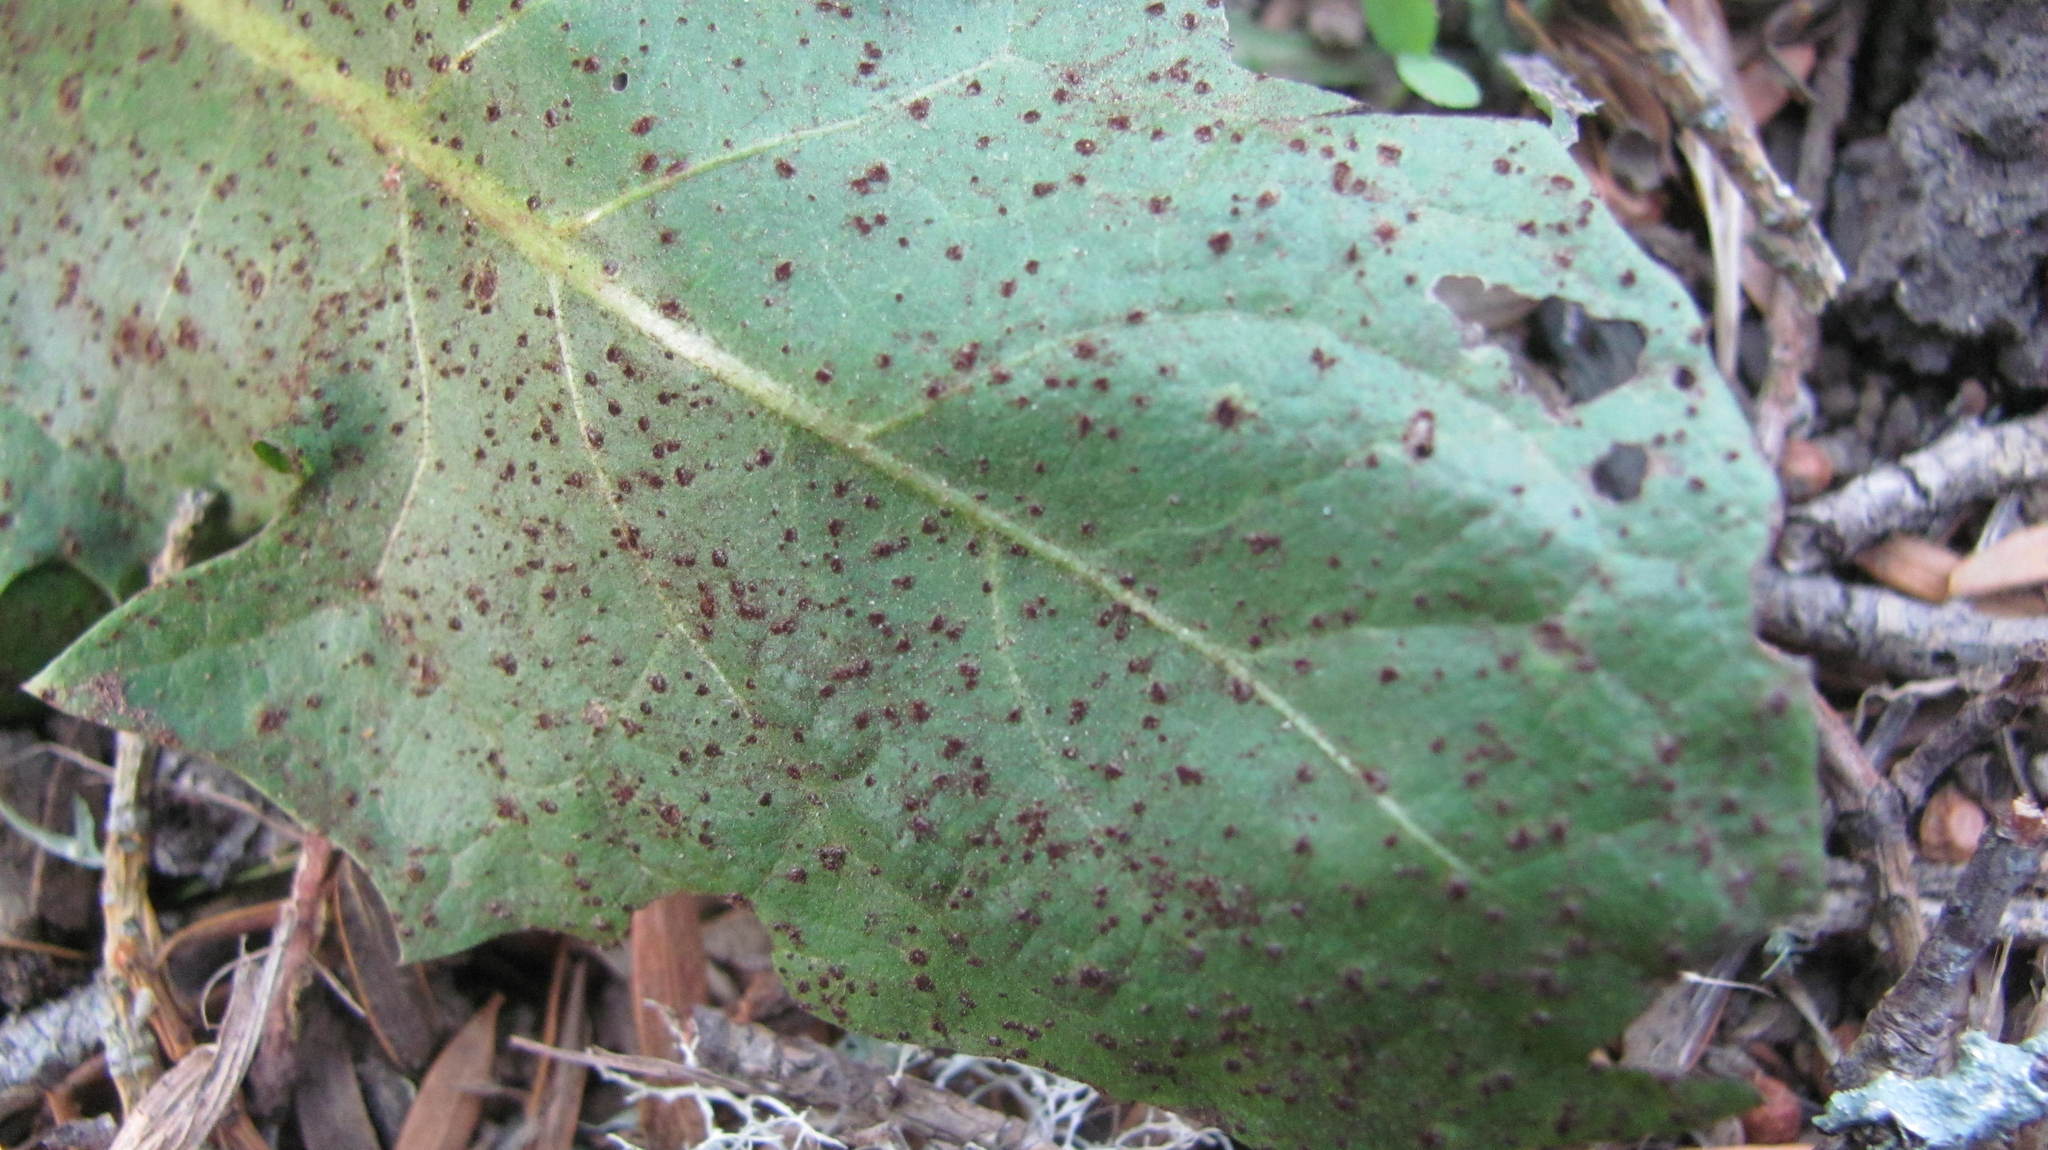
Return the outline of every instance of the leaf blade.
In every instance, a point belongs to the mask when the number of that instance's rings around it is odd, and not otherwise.
[[[1427,56],[1434,50],[1438,33],[1439,17],[1435,0],[1362,0],[1368,27],[1376,44],[1395,57],[1411,55]]]
[[[462,34],[420,93],[401,80],[418,34],[363,49],[316,18],[306,35],[212,0],[184,6],[236,49],[205,61],[244,96],[255,156],[342,157],[319,237],[358,267],[316,406],[293,416],[310,483],[271,532],[113,617],[41,682],[68,704],[222,751],[375,870],[416,950],[451,947],[522,921],[616,931],[625,907],[681,884],[747,891],[789,945],[788,977],[820,1009],[878,1029],[1035,1054],[1083,1076],[1237,1114],[1252,1130],[1293,1138],[1351,1106],[1368,1137],[1566,1136],[1656,1122],[1676,1101],[1660,1087],[1582,1069],[1666,944],[1697,944],[1737,910],[1795,897],[1801,816],[1759,835],[1751,812],[1806,802],[1797,724],[1769,712],[1786,679],[1750,648],[1742,609],[1766,491],[1725,400],[1685,392],[1705,366],[1668,317],[1692,315],[1593,212],[1552,147],[1521,127],[1476,127],[1430,167],[1418,128],[1385,119],[1322,119],[1339,101],[1230,70],[1211,17],[1090,22],[1029,11],[954,42],[944,21],[889,32],[829,13],[763,19],[742,55],[708,32],[661,41],[696,67],[641,69],[630,20],[513,21]],[[1448,273],[1601,302],[1653,331],[1637,381],[1562,417],[1510,386],[1503,357],[1467,340],[1433,295]],[[731,81],[800,30],[823,52],[847,89],[794,111]],[[652,76],[696,85],[706,107],[762,133],[727,144],[710,114],[644,161],[676,103],[634,97]],[[1584,478],[1617,440],[1663,434],[1641,494],[1616,502]],[[1442,1071],[1442,1044],[1464,1053],[1444,1112],[1420,1117],[1362,1084]],[[873,90],[868,46],[930,43],[894,89]],[[1365,914],[1379,935],[1427,943],[1355,955]],[[1570,785],[1615,798],[1585,810],[1554,779],[1584,755]],[[179,693],[195,676],[228,704],[196,713]],[[1735,755],[1759,763],[1735,785],[1699,772]],[[290,204],[251,163],[242,194]],[[1636,300],[1607,288],[1617,263],[1644,281]]]
[[[1428,101],[1442,107],[1454,109],[1468,109],[1478,106],[1483,95],[1475,79],[1462,67],[1439,54],[1425,53],[1401,53],[1395,57],[1396,68],[1404,84]]]

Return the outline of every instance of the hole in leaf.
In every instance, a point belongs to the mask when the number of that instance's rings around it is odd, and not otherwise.
[[[1594,465],[1591,472],[1591,481],[1597,493],[1615,502],[1626,503],[1639,497],[1647,471],[1648,455],[1644,448],[1636,444],[1616,443]]]
[[[1541,400],[1552,415],[1564,418],[1571,407],[1591,401],[1631,380],[1637,372],[1647,337],[1642,326],[1631,321],[1597,318],[1576,302],[1553,296],[1538,300],[1472,276],[1444,276],[1437,281],[1431,294],[1463,323],[1466,347],[1491,344],[1508,353],[1518,382]]]

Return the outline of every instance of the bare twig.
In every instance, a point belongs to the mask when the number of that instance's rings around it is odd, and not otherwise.
[[[83,951],[36,940],[20,939],[0,933],[0,950],[13,951],[36,954],[66,962],[88,962],[92,956]]]
[[[1892,532],[1917,530],[1935,522],[1943,514],[1963,504],[2048,479],[2048,416],[2036,415],[1987,427],[1963,427],[1893,464],[1876,467],[1836,491],[1793,508],[1789,512],[1775,553],[1780,567],[1795,573],[1811,573],[1845,560]]]
[[[1679,133],[1678,146],[1692,174],[1706,223],[1713,268],[1711,319],[1715,362],[1725,380],[1736,380],[1738,331],[1743,307],[1742,265],[1745,240],[1751,224],[1740,182],[1730,176],[1710,142],[1689,125]],[[1693,46],[1701,80],[1714,91],[1727,92],[1735,86],[1735,68],[1725,18],[1719,3],[1700,0],[1670,0],[1665,9],[1674,30]],[[1749,121],[1746,109],[1733,104],[1745,126]]]
[[[570,1147],[588,1079],[586,1067],[543,1058],[534,1074],[524,1111],[529,1145],[539,1150]],[[589,962],[565,936],[557,946],[541,1037],[550,1046],[585,1044],[589,1038],[588,996]]]
[[[126,1111],[133,1112],[161,1071],[147,1028],[155,1028],[175,1059],[183,1057],[191,1037],[173,1011],[167,1009],[166,989],[154,969],[162,938],[147,889],[150,854],[149,801],[153,771],[153,751],[139,735],[117,731],[114,777],[108,801],[101,894],[105,926],[102,975],[108,990],[110,1016],[106,1036],[109,1070]],[[184,568],[190,544],[214,496],[202,490],[182,493],[159,552],[149,566],[152,584],[168,578]]]
[[[128,1112],[112,1150],[187,1150],[200,1144],[232,1113],[239,1089],[260,1039],[263,1017],[277,989],[285,953],[294,946],[297,926],[295,907],[286,902],[278,920],[269,954],[252,973],[246,969],[236,976],[217,1042],[194,1047]],[[226,1141],[227,1146],[265,1145],[243,1121],[243,1137]]]
[[[1813,402],[1804,383],[1820,348],[1819,315],[1804,302],[1790,283],[1781,279],[1773,289],[1765,316],[1769,343],[1768,362],[1759,391],[1755,422],[1757,438],[1767,458],[1778,461],[1787,437],[1812,414]],[[1839,30],[1828,39],[1828,46],[1815,73],[1795,181],[1795,192],[1818,215],[1826,210],[1827,178],[1833,167],[1835,134],[1847,112],[1853,65],[1860,38],[1864,0],[1842,0]],[[1790,4],[1779,11],[1791,12]]]
[[[1856,1089],[1885,1071],[1911,1078],[1933,1074],[1948,1053],[1961,1018],[1960,1007],[1968,989],[1967,976],[1981,954],[1994,940],[2008,901],[2031,881],[2038,869],[2042,830],[2039,810],[2030,810],[2004,824],[1989,825],[1934,929],[1909,970],[1870,1014],[1855,1045],[1833,1070],[1837,1090]]]
[[[1026,1122],[985,1109],[951,1093],[844,1057],[812,1040],[785,1038],[760,1025],[736,1023],[720,1011],[702,1006],[692,1012],[697,1038],[697,1061],[715,1071],[753,1083],[771,1083],[788,1097],[816,1105],[830,1105],[848,1114],[857,1125],[868,1126],[890,1118],[907,1130],[960,1145],[972,1143],[998,1150],[1027,1150],[1034,1145]]]
[[[1752,244],[1765,261],[1791,279],[1807,308],[1818,313],[1840,288],[1846,277],[1839,260],[1819,231],[1810,208],[1776,175],[1746,114],[1713,79],[1699,49],[1660,0],[1613,0],[1614,10],[1641,53],[1664,81],[1658,90],[1678,123],[1698,134],[1741,190],[1757,226],[1750,233]]]
[[[255,803],[224,793],[193,785],[189,779],[179,778],[169,782],[170,793],[195,801],[235,811],[262,823],[272,834],[289,841],[296,841],[301,835],[299,828],[287,820]],[[26,746],[0,759],[0,772],[46,755],[64,762],[111,783],[114,776],[114,768],[71,748],[55,742],[38,742]]]
[[[1874,926],[1877,909],[1866,875],[1858,868],[1829,875],[1827,888],[1814,909],[1779,922],[1779,927],[1796,938],[1816,939],[1864,932]],[[2009,903],[1997,931],[1997,939],[2017,945],[2040,945],[2048,942],[2048,899],[2032,896],[2015,898]],[[1924,929],[1939,918],[1948,891],[1952,889],[1951,876],[1928,874],[1925,868],[1915,868],[1920,880],[1920,896],[1914,902]]]
[[[1886,956],[1896,974],[1912,963],[1927,935],[1918,904],[1918,890],[1907,826],[1909,808],[1896,786],[1878,771],[1843,719],[1814,691],[1810,701],[1819,727],[1824,786],[1840,811],[1861,815],[1865,859],[1875,891],[1875,916],[1888,941]]]
[[[1994,688],[1971,699],[1963,708],[1926,739],[1891,773],[1910,810],[1919,807],[1940,774],[1964,755],[1985,744],[2017,718],[2022,710],[2041,699],[2048,691],[2048,647],[2029,650],[2016,669]]]
[[[1905,679],[1928,679],[2012,667],[2032,646],[2048,641],[2048,617],[2006,618],[1984,614],[1964,602],[1933,606],[1884,589],[1844,583],[1827,576],[1793,576],[1766,567],[1758,569],[1753,584],[1760,632],[1772,642],[1808,652],[1847,657]]]
[[[288,914],[297,927],[287,937],[278,929],[273,945],[282,950],[276,986],[262,1020],[262,1037],[267,1046],[264,1060],[251,1067],[251,1096],[261,1111],[271,1102],[288,1099],[297,1074],[295,1037],[299,1031],[298,995],[311,981],[318,964],[314,953],[325,929],[325,911],[331,886],[335,853],[330,840],[319,834],[306,834],[292,880]]]
[[[975,1144],[995,1150],[1053,1150],[1051,1144],[1033,1139],[1028,1122],[987,1109],[948,1091],[847,1057],[810,1040],[785,1038],[761,1026],[735,1022],[718,1010],[700,1006],[691,1013],[695,1029],[694,1066],[650,1057],[556,1050],[515,1036],[513,1046],[621,1073],[650,1082],[703,1083],[735,1092],[770,1093],[798,1106],[830,1108],[840,1114],[839,1126],[855,1130],[889,1122],[906,1131],[955,1145]]]
[[[60,1079],[66,1069],[85,1060],[99,1043],[108,1018],[105,990],[98,982],[76,988],[60,998],[8,1018],[0,1028],[0,1090],[21,1087],[44,1089]]]
[[[1757,443],[1770,461],[1782,457],[1787,438],[1812,416],[1812,395],[1806,391],[1806,375],[1821,350],[1821,317],[1803,302],[1790,280],[1779,279],[1774,286],[1762,323],[1769,336],[1769,356],[1757,394]],[[1835,133],[1849,109],[1849,78],[1864,25],[1864,0],[1843,0],[1840,31],[1832,36],[1812,84],[1812,101],[1808,105],[1794,189],[1817,215],[1827,210],[1827,177],[1835,166]]]
[[[147,894],[148,832],[145,814],[147,803],[147,746],[132,735],[117,745],[116,783],[109,799],[101,903],[106,921],[102,977],[111,1003],[106,1039],[110,1074],[122,1099],[124,1111],[133,1112],[162,1071],[149,1029],[164,994],[153,973],[154,958],[163,941]]]
[[[1799,161],[1795,176],[1795,192],[1818,212],[1826,208],[1828,180],[1834,171],[1835,137],[1848,111],[1856,56],[1860,46],[1867,0],[1841,0],[1836,10],[1836,24],[1812,76],[1810,102],[1802,137]],[[1785,5],[1779,13],[1789,13],[1796,5]]]

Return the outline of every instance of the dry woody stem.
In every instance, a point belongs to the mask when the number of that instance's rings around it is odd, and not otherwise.
[[[1845,656],[1900,679],[1941,678],[1978,670],[2010,668],[2037,645],[2048,641],[2048,618],[2008,618],[1989,615],[1964,602],[1935,606],[1886,590],[1846,583],[1821,575],[1790,575],[1765,567],[1756,572],[1754,585],[1758,627],[1768,641],[1815,654]]]
[[[1813,402],[1805,383],[1821,346],[1820,319],[1790,282],[1780,281],[1773,289],[1765,317],[1770,350],[1764,381],[1759,390],[1755,421],[1758,440],[1769,459],[1780,460],[1787,437],[1812,414]],[[1848,113],[1853,67],[1860,40],[1864,0],[1845,0],[1840,9],[1842,29],[1830,38],[1812,82],[1813,101],[1809,107],[1795,179],[1795,191],[1817,214],[1826,210],[1827,176],[1834,168],[1836,135]],[[1778,13],[1791,16],[1797,5],[1786,5]]]
[[[1948,1052],[1962,1016],[1961,1004],[1968,989],[1968,973],[1981,953],[1994,941],[2008,901],[2032,880],[2039,866],[2039,832],[2017,832],[1994,824],[1988,828],[1929,938],[1907,972],[1867,1018],[1862,1034],[1833,1072],[1838,1091],[1862,1086],[1887,1070],[1907,1078],[1933,1075]]]
[[[217,1144],[232,1150],[261,1150],[266,1144],[235,1103],[262,1033],[262,1018],[279,990],[284,957],[294,946],[299,927],[296,908],[287,902],[280,914],[268,955],[260,962],[249,961],[235,974],[229,1005],[219,1028],[217,1041],[192,1048],[127,1114],[111,1150],[191,1150],[213,1134]]]
[[[1775,172],[1750,121],[1713,79],[1699,48],[1660,0],[1614,0],[1613,8],[1636,45],[1663,81],[1658,92],[1679,123],[1697,134],[1740,189],[1757,226],[1750,234],[1757,253],[1792,282],[1806,307],[1818,314],[1846,280],[1843,267],[1814,222],[1812,210]]]
[[[1778,564],[1788,571],[1804,575],[1848,559],[1893,532],[1915,530],[1928,526],[1947,510],[2048,479],[2048,418],[2038,415],[1989,427],[1963,427],[1892,464],[1875,467],[1834,492],[1790,509],[1777,549]]]
[[[1906,826],[1909,808],[1898,788],[1878,771],[1866,751],[1839,715],[1814,691],[1811,705],[1818,721],[1824,786],[1840,812],[1861,815],[1862,847],[1857,852],[1869,869],[1875,896],[1871,913],[1890,945],[1884,949],[1895,973],[1913,961],[1926,937],[1926,928],[1919,910],[1919,888],[1912,864],[1913,854]]]
[[[800,1107],[829,1108],[838,1113],[837,1127],[855,1131],[885,1124],[930,1140],[958,1146],[976,1145],[995,1150],[1053,1150],[1050,1144],[1033,1140],[1027,1122],[986,1108],[919,1079],[892,1074],[808,1040],[784,1037],[757,1025],[736,1022],[713,1008],[699,1007],[692,1011],[694,1067],[651,1057],[557,1050],[515,1036],[513,1046],[621,1073],[655,1084],[663,1081],[703,1083],[742,1093],[770,1093]]]
[[[1909,758],[1892,770],[1893,779],[1910,809],[1918,809],[1943,771],[1967,754],[1994,737],[2017,719],[2023,710],[2048,694],[2048,665],[2042,661],[2048,650],[2035,649],[2022,659],[2018,667],[1992,690],[1973,697],[1961,710],[1917,746]]]
[[[137,734],[117,732],[115,770],[107,807],[101,901],[106,920],[102,968],[110,1005],[106,1041],[109,1069],[126,1112],[133,1113],[162,1070],[148,1030],[154,1028],[173,1058],[182,1057],[192,1043],[191,1036],[168,1002],[168,992],[155,966],[162,939],[147,889],[150,857],[149,802],[152,788],[154,751]],[[183,492],[166,529],[161,549],[150,565],[150,582],[158,584],[185,568],[191,542],[214,498],[209,492]]]

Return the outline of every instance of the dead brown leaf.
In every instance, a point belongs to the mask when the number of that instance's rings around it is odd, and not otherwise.
[[[393,1150],[465,1150],[471,1139],[482,1108],[476,1088],[489,1086],[497,1041],[497,1018],[505,1000],[503,994],[496,994],[453,1036],[427,1071]]]

